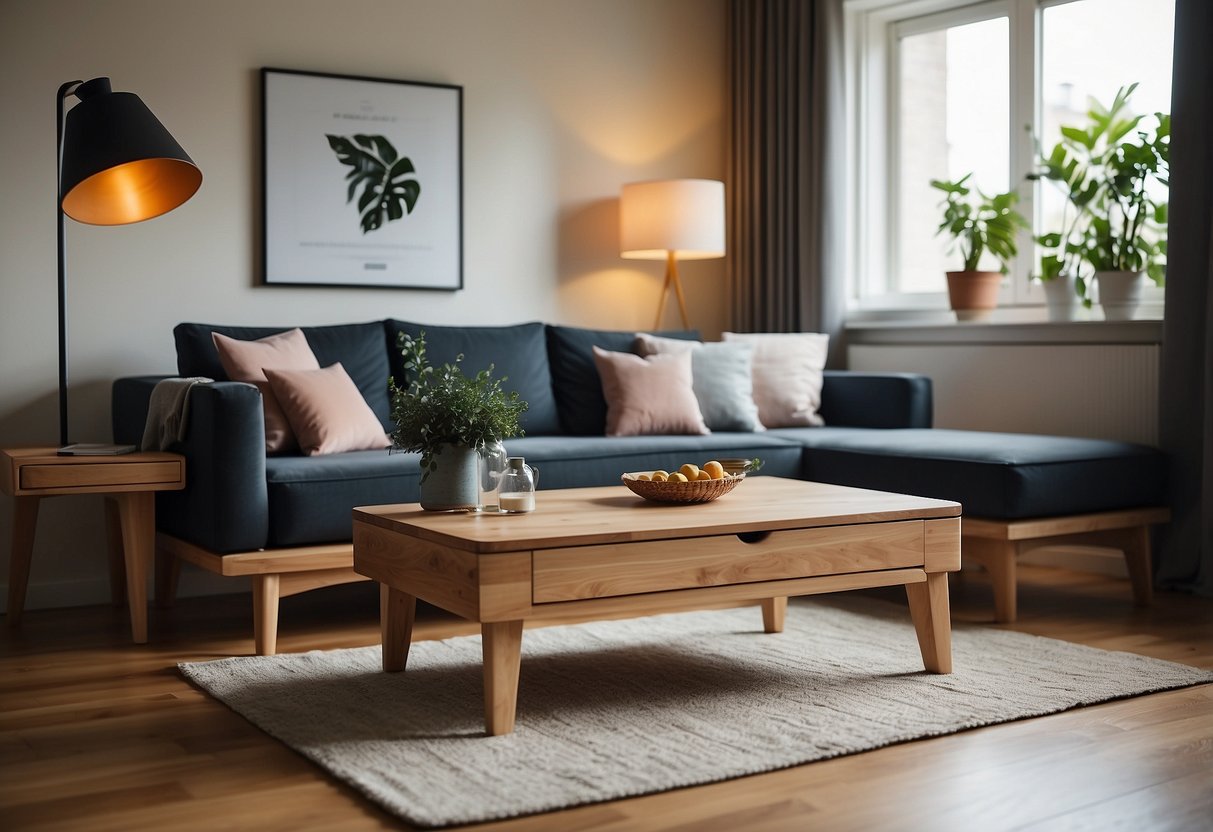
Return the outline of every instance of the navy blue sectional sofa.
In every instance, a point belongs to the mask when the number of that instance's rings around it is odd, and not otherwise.
[[[694,436],[604,437],[605,404],[591,346],[631,352],[635,334],[532,323],[501,327],[443,327],[388,320],[361,324],[302,328],[322,367],[340,360],[387,431],[391,429],[386,380],[403,372],[396,345],[399,332],[425,333],[429,358],[439,364],[463,354],[465,371],[489,366],[530,405],[522,421],[526,436],[506,441],[507,450],[541,466],[543,489],[617,484],[621,472],[729,457],[763,458],[762,473],[956,500],[968,515],[1001,520],[1066,516],[1159,504],[1165,486],[1164,460],[1155,450],[1123,443],[1069,438],[932,429],[931,380],[921,375],[826,371],[820,410],[827,426]],[[418,456],[374,450],[315,457],[265,454],[260,392],[252,385],[227,381],[210,336],[214,331],[239,339],[256,339],[287,329],[183,324],[175,328],[178,375],[216,379],[191,391],[188,435],[176,450],[187,458],[187,489],[157,494],[160,563],[177,557],[224,575],[252,574],[258,599],[258,651],[271,653],[278,596],[356,577],[348,571],[353,506],[418,501]],[[160,377],[120,378],[113,386],[113,427],[116,442],[137,443],[142,437],[151,390]],[[170,578],[159,579],[158,594],[171,592]],[[694,337],[694,333],[662,333],[673,337]]]

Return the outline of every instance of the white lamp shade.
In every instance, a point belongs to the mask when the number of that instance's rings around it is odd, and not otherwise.
[[[680,179],[632,183],[623,186],[620,203],[621,256],[625,258],[665,260],[670,252],[681,260],[718,258],[725,256],[724,184],[718,180]]]

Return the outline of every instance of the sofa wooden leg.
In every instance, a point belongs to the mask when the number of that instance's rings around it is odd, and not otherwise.
[[[1139,526],[1124,531],[1123,539],[1121,545],[1132,587],[1135,603],[1140,606],[1147,606],[1152,603],[1153,593],[1153,576],[1150,539],[1148,526]]]
[[[279,605],[280,578],[278,574],[253,575],[254,636],[256,653],[260,655],[275,655]]]
[[[962,550],[963,556],[971,559],[984,566],[990,576],[994,597],[995,621],[999,623],[1014,623],[1017,618],[1017,590],[1016,586],[1017,574],[1016,561],[1018,546],[1014,541],[979,539],[967,537],[963,539]]]

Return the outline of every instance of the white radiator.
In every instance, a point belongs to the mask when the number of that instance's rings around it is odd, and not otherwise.
[[[853,344],[848,350],[849,369],[864,371],[903,371],[923,373],[933,379],[935,427],[1077,436],[1122,440],[1157,445],[1158,433],[1159,348],[1157,344],[1051,344],[1020,345],[994,344]]]

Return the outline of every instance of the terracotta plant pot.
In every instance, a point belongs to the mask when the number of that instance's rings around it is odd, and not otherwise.
[[[948,271],[947,275],[948,291],[950,304],[959,321],[977,321],[987,319],[997,306],[998,294],[1003,275],[996,271]]]

